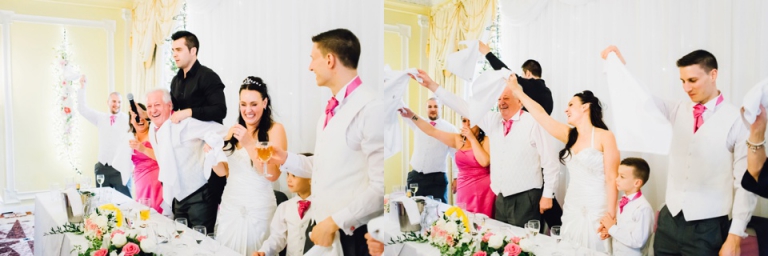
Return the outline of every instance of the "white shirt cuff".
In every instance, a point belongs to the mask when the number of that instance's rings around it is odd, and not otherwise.
[[[545,186],[542,192],[542,197],[549,198],[551,199],[554,198],[554,189],[546,187]]]
[[[729,233],[732,234],[740,236],[741,238],[745,238],[749,235],[746,232],[746,228],[748,223],[749,222],[738,219],[733,218],[730,226]]]
[[[346,235],[352,235],[355,229],[359,227],[355,221],[351,221],[353,216],[346,208],[340,211],[335,213],[331,216],[332,219],[341,230],[343,230]],[[321,221],[323,220],[318,220]]]

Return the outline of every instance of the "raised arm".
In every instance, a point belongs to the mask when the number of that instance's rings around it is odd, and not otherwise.
[[[456,143],[458,135],[460,134],[456,134],[443,131],[436,128],[423,119],[414,114],[409,108],[403,108],[399,110],[400,115],[404,118],[404,122],[412,122],[416,127],[427,135],[431,137],[435,138],[448,146],[452,148],[457,148],[461,146]]]
[[[78,112],[87,120],[94,125],[98,125],[99,117],[101,113],[98,112],[92,109],[87,106],[86,94],[85,90],[87,80],[84,74],[80,79],[81,88],[78,91]]]
[[[507,81],[507,85],[513,92],[514,96],[518,98],[528,111],[541,126],[550,134],[557,139],[564,143],[566,143],[568,139],[568,134],[571,128],[567,125],[559,122],[547,114],[545,110],[542,106],[525,94],[522,88],[518,83],[515,75],[513,74]]]
[[[444,105],[452,109],[457,113],[462,116],[469,116],[469,107],[466,101],[451,93],[447,91],[442,89],[424,70],[418,69],[418,77],[422,79],[421,85],[431,91],[442,101]]]
[[[503,68],[509,69],[501,60],[490,51],[490,47],[486,44],[481,41],[479,41],[479,48],[478,48],[480,52],[488,61],[491,66],[494,70],[499,70]]]

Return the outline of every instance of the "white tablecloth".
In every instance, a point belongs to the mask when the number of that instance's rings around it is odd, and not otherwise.
[[[52,193],[41,193],[35,197],[35,217],[34,256],[65,255],[78,255],[73,250],[74,246],[81,245],[84,249],[88,243],[84,236],[70,233],[53,235],[43,235],[50,232],[51,228],[63,225],[67,222],[67,215],[63,199],[55,199]],[[205,237],[200,245],[196,244],[194,238],[202,235],[188,228],[180,239],[173,239],[170,244],[159,245],[158,249],[164,252],[172,251],[177,255],[193,255],[197,254],[214,255],[238,255],[237,253],[226,247],[220,245],[212,239]],[[133,200],[111,188],[93,189],[97,195],[110,196],[102,201],[116,204],[125,214],[129,214],[129,209],[136,209],[141,206]],[[174,231],[174,221],[157,213],[153,210],[148,223],[156,223],[158,229]]]
[[[575,255],[592,255],[596,256],[605,254],[582,247],[576,247],[562,240],[559,244],[554,238],[543,234],[539,234],[534,238],[537,245],[536,249],[532,252],[537,255],[560,255],[564,256]],[[396,245],[389,245],[385,246],[385,255],[429,256],[440,255],[440,251],[436,248],[426,243],[407,242],[407,243]],[[525,237],[526,232],[523,228],[507,224],[493,219],[487,218],[485,221],[485,228],[497,234],[511,232],[513,236]],[[391,216],[377,217],[377,221],[386,220],[394,226],[399,226],[399,223]],[[450,206],[442,203],[438,208],[441,213],[445,211]]]

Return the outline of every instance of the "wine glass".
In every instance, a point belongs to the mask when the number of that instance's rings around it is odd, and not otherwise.
[[[152,200],[149,198],[141,198],[143,199],[139,199],[139,203],[142,205],[139,212],[140,216],[141,221],[147,221],[150,217],[150,209],[152,205]]]
[[[540,224],[539,220],[531,220],[526,224],[528,224],[527,228],[530,233],[533,234],[533,238],[534,236],[534,239],[539,232]]]
[[[416,196],[416,192],[418,191],[418,184],[416,183],[412,183],[408,185],[410,186],[409,187],[412,191],[413,192],[413,196]]]
[[[559,244],[561,239],[561,233],[560,235],[561,226],[559,225],[555,225],[557,226],[552,226],[550,229],[550,233],[551,237],[555,239],[557,243],[558,244]]]
[[[272,146],[270,146],[268,141],[259,141],[257,145],[257,152],[259,160],[263,162],[263,174],[267,177],[271,177],[274,175],[269,174],[267,170],[267,162],[271,159],[273,151]]]
[[[199,225],[193,227],[193,230],[198,232],[203,235],[201,236],[196,236],[195,241],[196,239],[197,244],[200,244],[205,236],[207,235],[207,231],[205,226]]]
[[[102,188],[102,185],[105,180],[105,175],[103,174],[97,174],[96,177],[97,183],[99,183],[99,188]]]
[[[186,218],[176,218],[175,221],[175,228],[178,235],[179,236],[181,236],[184,231],[188,226],[188,222]]]

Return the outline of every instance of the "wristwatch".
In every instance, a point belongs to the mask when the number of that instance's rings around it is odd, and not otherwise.
[[[418,121],[418,118],[415,114],[412,118],[412,120],[416,121],[417,119]]]

